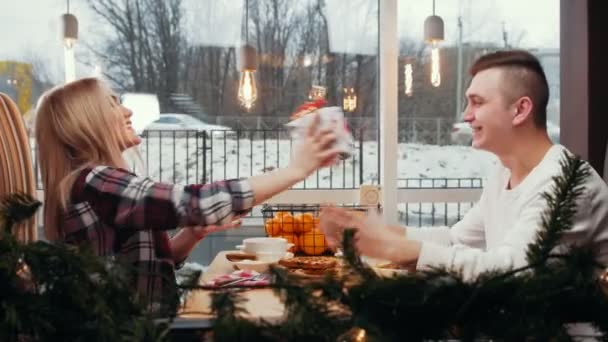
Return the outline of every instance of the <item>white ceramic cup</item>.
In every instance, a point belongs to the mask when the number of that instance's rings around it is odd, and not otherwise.
[[[285,255],[288,249],[295,245],[291,243],[288,243],[286,239],[273,237],[257,237],[255,238],[250,238],[244,239],[242,245],[238,245],[235,247],[245,253],[257,255],[258,260],[270,261],[272,262],[277,261]]]
[[[257,259],[258,260],[265,262],[269,262],[271,263],[279,261],[281,259],[286,256],[287,252],[276,252],[272,251],[274,252],[258,252],[256,253]]]

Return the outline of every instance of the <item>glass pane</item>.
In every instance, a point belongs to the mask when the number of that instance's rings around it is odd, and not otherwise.
[[[0,90],[16,98],[23,97],[23,113],[29,112],[43,91],[64,82],[72,64],[76,78],[95,76],[105,79],[118,94],[150,94],[158,99],[161,113],[182,113],[208,124],[209,130],[169,130],[159,133],[142,132],[143,143],[138,147],[143,163],[132,160],[137,172],[159,181],[184,184],[215,181],[227,178],[252,176],[288,165],[292,142],[284,125],[297,107],[310,100],[313,86],[324,90],[328,106],[346,107],[345,115],[356,142],[351,156],[332,168],[320,171],[295,187],[309,189],[330,188],[353,189],[364,183],[378,183],[377,112],[378,1],[372,0],[251,0],[245,9],[246,1],[220,0],[195,1],[191,0],[71,1],[69,10],[79,20],[79,38],[68,50],[61,38],[61,16],[67,9],[63,1],[22,0],[2,9],[0,32],[9,32],[0,48]],[[252,215],[256,229],[241,229],[206,238],[193,258],[204,264],[221,248],[231,248],[246,235],[263,235],[261,210],[257,207]],[[246,44],[255,48],[257,56],[256,70],[253,75],[258,96],[247,110],[239,99],[239,87],[243,92],[241,47]],[[133,105],[134,116],[143,116],[142,122],[169,123],[170,118],[146,117],[146,110]],[[24,90],[25,83],[13,83],[16,68],[32,83]],[[126,20],[127,10],[137,14]]]
[[[400,188],[416,188],[423,184],[429,188],[444,188],[447,182],[455,182],[458,188],[480,188],[487,174],[493,169],[498,161],[492,154],[471,147],[472,139],[472,128],[463,119],[463,111],[466,105],[464,94],[470,82],[469,68],[476,59],[486,53],[503,49],[525,49],[537,56],[545,70],[550,90],[547,128],[550,138],[559,143],[559,41],[560,36],[559,13],[560,2],[553,0],[531,1],[517,0],[493,0],[429,1],[399,0],[399,128],[400,156],[398,173]],[[467,202],[456,208],[444,203],[406,203],[399,205],[400,219],[404,224],[416,226],[451,225],[459,219],[470,206]],[[433,3],[435,3],[435,14],[441,17],[444,23],[444,40],[437,44],[440,83],[432,84],[433,47],[424,41],[424,24],[427,17],[433,14]]]

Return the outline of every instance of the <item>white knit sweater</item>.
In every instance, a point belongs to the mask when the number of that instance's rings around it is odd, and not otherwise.
[[[553,184],[552,177],[560,174],[561,168],[559,162],[567,148],[560,145],[553,145],[541,161],[515,189],[506,189],[511,173],[501,165],[495,175],[488,180],[478,203],[467,212],[463,219],[452,227],[426,228],[408,228],[407,237],[413,239],[423,241],[416,269],[424,269],[430,266],[444,266],[462,270],[465,279],[472,279],[482,272],[494,269],[516,268],[526,265],[526,252],[528,244],[534,242],[537,233],[541,227],[541,215],[547,207],[545,199],[540,195],[544,192],[551,191]],[[584,194],[578,199],[573,228],[564,234],[562,245],[579,244],[587,244],[596,250],[600,262],[608,266],[608,188],[600,176],[593,169],[590,176],[586,181]]]

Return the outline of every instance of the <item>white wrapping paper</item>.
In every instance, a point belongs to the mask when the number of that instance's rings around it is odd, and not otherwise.
[[[320,118],[320,122],[319,129],[333,127],[336,137],[336,141],[334,146],[340,150],[340,158],[345,159],[352,155],[353,147],[353,137],[346,123],[343,112],[340,107],[323,107],[290,122],[286,124],[290,131],[295,144],[300,143],[305,135],[306,131],[314,118],[315,114],[318,114]]]

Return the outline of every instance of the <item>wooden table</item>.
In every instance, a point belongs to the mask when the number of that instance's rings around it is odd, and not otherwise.
[[[178,315],[171,325],[172,329],[207,329],[211,328],[213,324],[214,316],[211,312],[211,296],[212,290],[197,290],[190,293]],[[271,289],[267,288],[252,288],[242,293],[242,296],[247,300],[242,304],[247,313],[243,317],[254,320],[262,318],[267,321],[278,321],[283,318],[285,309],[284,305]],[[230,273],[235,270],[233,266],[226,258],[226,253],[233,253],[239,251],[224,251],[217,254],[207,270],[201,277],[201,284],[209,281],[220,275]]]

